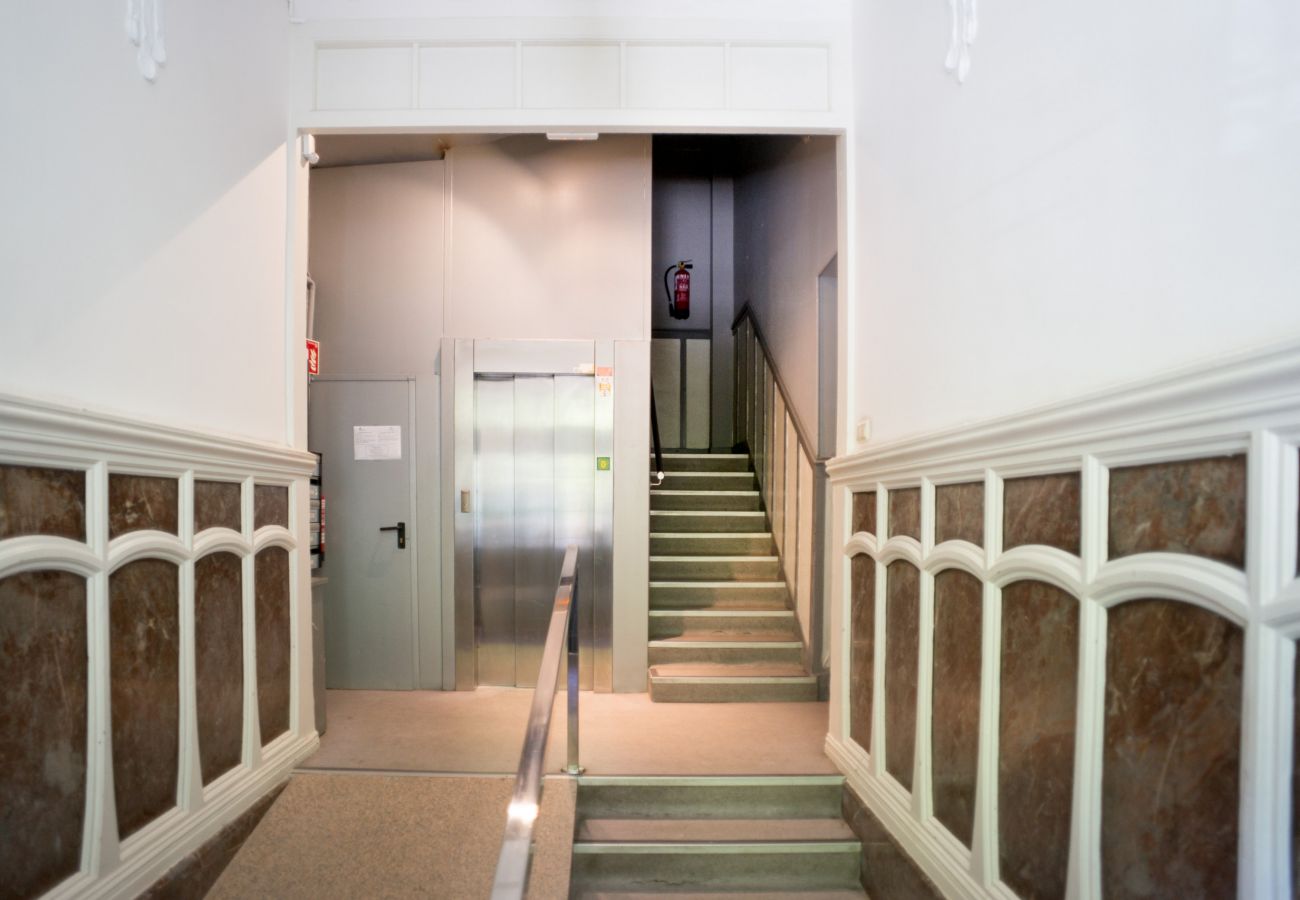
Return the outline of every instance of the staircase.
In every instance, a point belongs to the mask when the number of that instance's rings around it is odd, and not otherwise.
[[[859,883],[861,845],[841,817],[842,776],[726,777],[665,777],[609,776],[579,778],[570,896],[587,900],[626,900],[664,896],[774,898],[778,897],[865,898]]]
[[[749,457],[743,454],[669,453],[663,456],[666,478],[650,495],[650,566],[649,679],[651,699],[661,702],[721,702],[816,701],[818,681],[806,670],[802,640]]]

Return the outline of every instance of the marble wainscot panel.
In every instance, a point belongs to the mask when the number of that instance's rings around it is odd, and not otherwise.
[[[257,688],[261,737],[264,745],[289,729],[290,662],[289,554],[283,548],[269,548],[256,555],[255,566]]]
[[[140,530],[156,530],[178,535],[179,503],[179,484],[176,479],[118,474],[109,474],[109,539]]]
[[[254,491],[254,529],[270,525],[288,527],[288,488],[284,486],[256,485]]]
[[[86,541],[85,502],[85,475],[84,471],[0,465],[0,539],[28,535],[43,535],[68,538],[77,541]]]
[[[1017,582],[1003,588],[1001,638],[998,811],[1001,879],[1023,898],[1053,898],[1065,896],[1069,852],[1078,662],[1078,603],[1071,595],[1043,582]]]
[[[206,481],[196,480],[194,484],[194,505],[195,523],[194,528],[196,533],[212,527],[222,527],[237,531],[241,530],[241,487],[238,483]]]
[[[866,751],[870,751],[875,649],[875,561],[867,555],[856,555],[851,561],[852,633],[850,688],[850,737]]]
[[[86,582],[81,576],[62,572],[45,571],[20,574],[0,580],[0,750],[0,896],[26,897],[39,895],[79,870],[84,809],[87,732],[87,679]]]
[[[1054,547],[1075,555],[1079,554],[1081,525],[1080,498],[1081,481],[1078,472],[1007,479],[1004,483],[1004,522],[1003,549],[1010,549],[1020,545],[1036,544]]]
[[[852,494],[852,529],[854,533],[863,532],[874,535],[876,534],[876,491],[860,492]]]
[[[935,622],[934,628],[932,744],[933,805],[935,817],[969,848],[972,841],[977,768],[980,706],[982,607],[983,585],[976,577],[959,570],[947,570],[936,574],[934,585]]]
[[[896,842],[892,836],[849,785],[844,784],[842,799],[842,817],[862,844],[860,881],[867,895],[878,900],[940,900],[943,896],[917,865]]]
[[[240,763],[242,754],[243,722],[243,667],[242,560],[232,553],[217,553],[199,559],[195,565],[195,632],[197,707],[202,779],[205,785]]]
[[[1245,454],[1111,469],[1109,476],[1109,558],[1117,558],[1143,552],[1158,551],[1193,554],[1222,562],[1240,569],[1245,568],[1247,467]]]
[[[178,568],[169,561],[146,559],[127,564],[110,575],[110,652],[114,784],[119,831],[124,838],[176,805],[179,711],[179,629]]]
[[[982,547],[984,542],[984,484],[978,482],[972,483],[936,486],[935,491],[935,542],[940,543],[950,540],[964,540]]]
[[[889,537],[908,536],[920,540],[920,488],[909,489],[894,490],[888,491],[888,515]]]
[[[912,789],[916,717],[919,639],[919,570],[909,562],[897,561],[887,567],[887,585],[885,682],[884,686],[885,710],[886,770],[908,790]]]
[[[1211,612],[1189,604],[1163,600],[1137,600],[1110,609],[1107,630],[1105,733],[1103,757],[1102,878],[1106,898],[1184,897],[1230,897],[1236,895],[1243,642],[1242,629]]]

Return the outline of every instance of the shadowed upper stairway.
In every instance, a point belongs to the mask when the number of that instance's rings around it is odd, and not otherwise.
[[[649,678],[651,698],[657,701],[708,702],[803,701],[817,699],[817,681],[805,666],[805,649],[749,457],[743,454],[674,453],[664,454],[665,482],[651,491],[650,566]]]

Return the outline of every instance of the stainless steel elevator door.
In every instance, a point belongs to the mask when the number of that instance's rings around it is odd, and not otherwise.
[[[592,376],[544,375],[490,376],[475,376],[474,556],[477,683],[534,687],[565,546],[579,545],[579,628],[581,640],[580,674],[582,687],[590,690],[592,679],[592,604],[582,602],[581,586],[591,584],[594,525],[594,386]]]

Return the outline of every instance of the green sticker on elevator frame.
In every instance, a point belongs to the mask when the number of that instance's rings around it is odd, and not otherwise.
[[[596,462],[596,467],[597,471],[611,471],[611,458],[607,456],[598,456]]]

